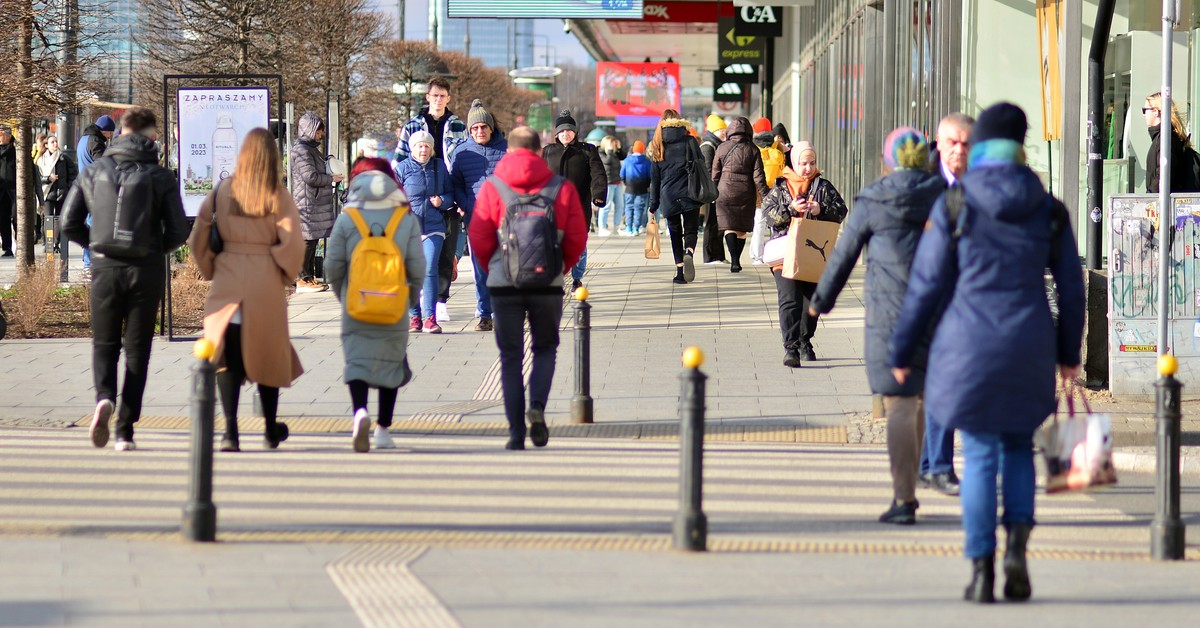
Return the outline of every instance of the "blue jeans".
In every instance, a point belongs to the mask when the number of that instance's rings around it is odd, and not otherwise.
[[[1035,469],[1033,459],[1032,434],[1004,434],[985,432],[970,432],[962,430],[965,465],[961,485],[962,518],[965,535],[965,555],[972,559],[993,555],[996,548],[997,503],[997,475],[1001,474],[1004,512],[1001,521],[1007,526],[1015,524],[1034,524]]]
[[[649,194],[632,194],[627,192],[624,196],[624,202],[626,222],[627,228],[635,231],[644,228],[647,223],[647,214],[646,210],[648,202]]]
[[[920,461],[920,474],[925,475],[943,474],[953,472],[953,459],[954,429],[944,427],[935,421],[927,409],[925,420],[925,438]]]
[[[481,268],[473,254],[471,259],[474,271],[474,278],[477,301],[477,307],[476,316],[479,318],[491,318],[493,313],[490,293],[486,285],[487,275],[486,270]]]
[[[617,223],[611,227],[609,223],[614,220],[618,221],[621,220],[624,214],[624,205],[621,193],[622,184],[609,184],[607,187],[607,203],[600,209],[599,218],[599,229],[605,230],[609,230],[621,226]]]
[[[82,261],[84,269],[90,269],[91,265],[91,261],[90,248],[87,246],[82,246]],[[85,223],[90,227],[92,224],[92,218],[90,212],[85,218]]]
[[[422,246],[426,262],[425,275],[423,283],[420,301],[420,309],[414,307],[410,311],[410,316],[419,316],[424,319],[434,316],[439,287],[439,260],[444,238],[440,235],[431,235],[422,239]]]
[[[587,255],[587,249],[585,247],[579,260],[575,266],[571,270],[572,279],[576,281],[581,281],[586,269]]]

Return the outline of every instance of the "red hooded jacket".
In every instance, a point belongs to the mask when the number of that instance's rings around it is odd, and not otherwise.
[[[490,263],[499,246],[498,229],[505,212],[505,207],[499,195],[490,182],[485,181],[479,191],[468,231],[471,250],[482,268],[490,268]],[[554,215],[557,228],[563,232],[561,245],[565,270],[569,269],[577,263],[585,248],[588,233],[581,203],[575,185],[562,185],[555,200]],[[514,149],[503,157],[496,166],[495,175],[519,193],[533,194],[544,187],[554,174],[538,154],[524,149]],[[489,275],[488,286],[495,292],[513,288],[495,284],[500,278]]]

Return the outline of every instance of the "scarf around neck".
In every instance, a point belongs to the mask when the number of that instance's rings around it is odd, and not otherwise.
[[[789,191],[794,200],[808,195],[812,182],[816,180],[821,174],[819,169],[815,170],[812,176],[806,179],[790,167],[785,167],[781,176],[785,179]]]
[[[991,139],[976,144],[971,147],[968,158],[968,171],[981,167],[1008,165],[1025,165],[1026,157],[1022,144],[1014,140],[1002,139]]]

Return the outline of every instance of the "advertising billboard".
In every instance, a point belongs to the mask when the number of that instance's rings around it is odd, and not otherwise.
[[[526,0],[446,0],[448,18],[562,18],[585,19],[628,19],[641,20],[643,15],[643,0],[540,0],[533,2]]]
[[[624,63],[602,62],[597,64],[596,105],[596,116],[601,117],[630,116],[660,116],[665,109],[680,110],[681,92],[678,63]]]
[[[178,89],[179,129],[179,183],[185,211],[190,218],[198,215],[201,204],[217,183],[233,174],[242,140],[253,128],[269,128],[269,91],[267,87],[189,88]]]

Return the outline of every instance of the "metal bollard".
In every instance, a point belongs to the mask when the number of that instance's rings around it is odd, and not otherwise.
[[[681,374],[680,433],[680,508],[673,525],[673,545],[675,549],[694,551],[706,551],[707,531],[707,519],[702,510],[703,478],[703,455],[706,375],[699,370],[704,358],[702,351],[696,347],[688,347],[683,354],[683,363],[686,368]]]
[[[182,533],[186,540],[201,542],[212,542],[216,540],[216,508],[212,500],[214,411],[215,407],[215,380],[216,366],[210,361],[215,351],[213,343],[204,338],[195,342],[193,352],[198,361],[194,369],[191,403],[191,439],[189,499],[183,510]]]
[[[594,401],[590,394],[590,305],[587,301],[589,293],[585,287],[581,287],[573,293],[577,301],[575,308],[575,367],[576,381],[575,394],[571,402],[571,417],[573,423],[586,424],[593,423],[594,413]]]
[[[1158,358],[1159,379],[1156,383],[1157,453],[1157,465],[1155,489],[1156,512],[1151,525],[1151,545],[1152,557],[1157,560],[1183,560],[1185,550],[1185,525],[1180,518],[1180,506],[1181,384],[1174,376],[1178,367],[1177,359],[1171,355],[1163,355]]]

